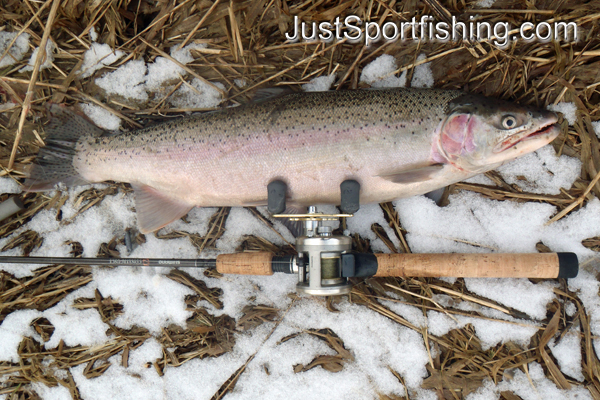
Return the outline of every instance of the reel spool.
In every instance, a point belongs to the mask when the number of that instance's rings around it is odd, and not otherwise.
[[[334,221],[344,217],[351,217],[359,208],[359,200],[360,184],[353,180],[346,180],[340,185],[341,193],[341,214],[325,214],[317,212],[316,206],[309,206],[307,214],[283,214],[285,207],[286,184],[281,181],[271,182],[268,186],[268,210],[275,218],[287,218],[292,221],[302,221],[303,235],[296,238],[296,248],[298,255],[295,261],[298,274],[298,283],[296,287],[298,292],[311,295],[324,296],[348,294],[352,287],[347,277],[343,276],[342,255],[350,252],[352,248],[352,240],[349,236],[333,235],[331,226],[324,225],[323,221]]]

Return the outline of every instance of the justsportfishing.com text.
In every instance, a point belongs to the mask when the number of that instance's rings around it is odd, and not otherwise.
[[[321,41],[328,42],[345,39],[355,43],[362,42],[367,45],[383,40],[389,41],[402,40],[441,41],[452,41],[465,40],[482,42],[487,41],[499,47],[505,47],[512,41],[520,40],[545,42],[550,40],[573,42],[577,41],[577,26],[575,22],[556,21],[552,22],[541,21],[536,23],[526,22],[517,27],[513,27],[507,22],[497,22],[475,21],[472,15],[469,21],[458,21],[454,15],[451,22],[435,21],[433,16],[424,15],[419,19],[413,17],[410,21],[396,22],[389,21],[381,24],[377,22],[364,22],[359,16],[350,15],[342,19],[338,16],[333,23],[327,22],[302,22],[299,17],[295,15],[293,26],[285,35],[287,39],[294,42],[299,41]]]

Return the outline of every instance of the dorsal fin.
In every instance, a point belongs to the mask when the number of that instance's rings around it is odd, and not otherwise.
[[[268,88],[262,88],[257,90],[254,94],[252,98],[252,102],[260,102],[277,98],[289,94],[294,93],[294,91],[288,87],[272,87]]]

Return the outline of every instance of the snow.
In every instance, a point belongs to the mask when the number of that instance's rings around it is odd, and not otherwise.
[[[153,63],[147,63],[148,70],[145,82],[145,90],[152,92],[161,92],[165,90],[165,85],[179,80],[182,76],[186,75],[186,71],[181,67],[172,61],[164,57],[156,57]],[[205,44],[191,44],[181,49],[175,48],[171,48],[171,56],[176,60],[182,64],[186,64],[194,60],[189,50],[204,48]]]
[[[359,306],[344,302],[339,305],[340,313],[327,313],[324,302],[318,299],[308,299],[300,304],[293,306],[271,338],[267,340],[238,382],[235,391],[227,396],[234,399],[249,398],[272,398],[281,396],[292,399],[314,398],[320,395],[334,399],[357,398],[373,398],[375,391],[403,396],[405,390],[389,369],[399,372],[409,388],[416,389],[426,374],[425,365],[428,361],[425,347],[418,333],[394,323],[388,319]],[[343,370],[334,374],[318,368],[299,374],[293,374],[293,365],[300,363],[305,364],[318,354],[332,354],[329,349],[323,349],[312,340],[301,338],[277,344],[283,337],[307,329],[318,329],[328,327],[342,339],[347,350],[352,351],[355,361],[346,363]],[[267,363],[272,374],[268,377],[270,384],[264,384],[266,377],[263,367]],[[366,337],[370,345],[363,345]]]
[[[354,214],[354,217],[347,219],[347,226],[350,233],[358,233],[361,237],[370,240],[371,249],[375,252],[391,252],[382,240],[378,238],[371,228],[374,223],[376,223],[383,227],[388,237],[392,242],[395,248],[399,250],[399,241],[394,232],[390,227],[388,222],[385,220],[383,212],[381,208],[378,204],[367,204],[361,205],[360,209]]]
[[[68,346],[97,346],[102,344],[109,340],[105,332],[109,329],[109,326],[102,321],[99,313],[93,309],[86,309],[80,310],[72,307],[75,299],[80,298],[93,298],[96,284],[92,283],[77,290],[69,294],[60,302],[55,306],[43,312],[42,316],[48,319],[55,329],[48,342],[44,343],[47,349],[56,348],[61,340]],[[85,320],[85,324],[78,323]]]
[[[94,26],[92,26],[89,31],[89,35],[92,42],[96,42],[98,38],[98,33],[96,31]]]
[[[35,331],[30,325],[33,320],[41,316],[41,312],[34,310],[17,310],[7,315],[6,317],[0,326],[0,343],[3,343],[0,347],[0,361],[9,361],[17,364],[19,360],[19,356],[17,351],[19,344],[25,336],[30,337],[35,335]]]
[[[185,296],[195,294],[192,290],[175,282],[153,268],[122,267],[118,269],[100,269],[95,274],[95,279],[98,285],[98,289],[103,296],[111,296],[124,306],[123,313],[114,320],[114,325],[125,329],[129,329],[136,325],[146,328],[152,333],[160,333],[162,327],[172,324],[184,326],[187,318],[191,317],[191,312],[186,310],[185,301]]]
[[[6,102],[8,103],[4,103],[0,104],[0,112],[14,108],[18,106],[17,104],[11,101]]]
[[[126,98],[134,99],[144,101],[148,99],[145,86],[147,67],[143,60],[133,60],[124,64],[112,72],[106,74],[95,80],[96,85],[105,90],[107,94],[113,94],[122,96]]]
[[[147,63],[143,60],[131,60],[121,66],[114,71],[105,74],[94,82],[108,94],[115,95],[140,103],[144,103],[152,97],[158,100],[169,94],[168,103],[177,108],[214,108],[223,101],[223,94],[214,87],[194,77],[190,82],[180,82],[188,74],[184,69],[168,58],[159,56],[155,58],[153,62]],[[205,44],[192,44],[180,49],[175,47],[171,49],[171,57],[184,65],[194,61],[191,51],[204,48]],[[224,91],[226,86],[218,82],[213,85]],[[181,86],[171,94],[177,83]]]
[[[534,284],[526,279],[496,279],[470,278],[465,280],[466,287],[471,292],[486,298],[496,301],[520,311],[524,312],[533,318],[540,320],[546,318],[546,305],[554,299],[554,293],[551,285],[545,284]],[[506,296],[506,293],[511,293],[511,296]]]
[[[504,379],[496,386],[489,380],[484,381],[484,385],[474,392],[468,395],[465,400],[498,400],[502,391],[510,391],[524,400],[554,399],[575,400],[592,400],[592,397],[587,389],[578,385],[569,390],[564,390],[560,389],[550,380],[545,376],[542,366],[536,362],[532,362],[526,366],[527,374],[519,369],[511,370],[515,373],[512,377],[505,373]]]
[[[584,387],[578,386],[570,390],[561,390],[549,379],[545,375],[542,367],[538,362],[533,362],[528,365],[528,376],[522,371],[516,369],[513,379],[507,382],[505,381],[499,385],[502,390],[509,390],[513,392],[524,400],[553,399],[582,400],[587,399],[591,400],[592,398],[589,392]]]
[[[80,69],[81,77],[84,78],[91,76],[96,71],[115,62],[126,54],[120,50],[114,50],[107,44],[94,43],[92,43],[90,48],[84,55],[83,63]]]
[[[411,83],[411,86],[417,88],[429,88],[433,87],[434,81],[433,74],[429,65],[431,63],[424,63],[415,67]],[[426,54],[420,54],[417,59],[418,62],[426,59]]]
[[[57,47],[55,43],[50,39],[48,39],[46,45],[45,55],[40,66],[40,70],[47,69],[52,67],[52,63],[54,60],[54,51]],[[39,50],[39,47],[36,47],[33,51],[27,66],[20,69],[19,72],[33,71]]]
[[[202,81],[194,77],[190,84],[182,84],[179,89],[176,90],[170,99],[170,104],[175,107],[184,108],[212,108],[219,104],[223,101],[223,95],[213,87]],[[221,89],[225,91],[225,86],[220,83],[214,84]]]
[[[54,387],[50,387],[41,382],[36,382],[32,384],[32,388],[42,399],[65,400],[71,400],[72,397],[69,391],[66,387],[59,385]]]
[[[573,183],[579,176],[581,168],[581,163],[579,159],[566,156],[557,157],[553,147],[548,145],[534,152],[528,154],[500,167],[497,170],[507,183],[516,185],[526,192],[542,194],[561,194],[560,188],[569,189]]]
[[[494,4],[496,0],[480,0],[476,3],[476,7],[483,8],[491,8]]]
[[[105,109],[97,105],[89,103],[81,103],[80,106],[82,110],[98,127],[109,130],[118,130],[120,127],[121,119],[112,113]]]
[[[577,119],[576,112],[578,107],[574,103],[570,102],[560,102],[557,104],[551,104],[547,107],[549,110],[562,113],[565,119],[568,121],[569,125],[573,126]]]
[[[29,49],[29,42],[30,34],[24,33],[18,36],[18,32],[12,32],[0,31],[0,58],[0,68],[10,66],[20,61]],[[8,46],[16,36],[17,38],[6,56],[2,57]]]
[[[226,315],[239,320],[246,304],[264,305],[280,309],[277,322],[267,322],[246,332],[236,332],[234,349],[217,358],[192,359],[179,367],[166,367],[162,376],[146,364],[163,357],[163,348],[158,339],[170,323],[184,327],[191,314],[185,299],[195,292],[167,277],[172,268],[142,268],[125,266],[117,268],[92,267],[93,280],[45,311],[21,310],[9,313],[0,326],[0,361],[19,362],[18,347],[24,336],[42,342],[30,322],[45,316],[55,328],[45,348],[54,350],[62,340],[67,346],[101,346],[114,340],[113,334],[96,309],[76,309],[73,305],[76,298],[93,298],[95,289],[123,305],[123,312],[110,323],[119,328],[144,327],[153,336],[129,354],[128,368],[123,367],[120,353],[108,358],[111,365],[104,374],[91,380],[84,377],[85,364],[69,368],[83,399],[137,398],[142,399],[179,398],[209,399],[240,367],[247,365],[233,391],[226,395],[227,399],[266,398],[304,399],[318,397],[375,399],[380,394],[426,400],[437,398],[435,392],[420,389],[429,359],[421,332],[414,331],[344,297],[335,306],[339,312],[330,312],[324,299],[307,296],[292,296],[298,279],[295,275],[206,277],[201,269],[185,268],[186,273],[223,292],[221,310],[201,299],[195,304],[215,316]],[[584,262],[596,253],[580,244],[585,239],[600,235],[600,200],[594,199],[553,224],[545,225],[558,209],[545,203],[490,200],[473,192],[459,192],[450,196],[447,207],[440,207],[423,195],[393,202],[412,252],[535,252],[538,241],[556,251],[574,251]],[[401,298],[390,293],[391,300],[381,300],[382,306],[432,335],[440,336],[471,323],[484,350],[511,341],[527,347],[532,336],[539,331],[548,303],[556,300],[553,281],[533,283],[526,279],[464,279],[466,291],[523,313],[518,319],[488,307],[433,291],[433,302],[474,316],[429,311],[397,301]],[[71,249],[64,242],[74,239],[82,244],[84,257],[95,257],[102,243],[121,236],[136,224],[133,195],[121,192],[104,198],[101,203],[78,215],[77,195],[88,187],[81,187],[62,192],[69,197],[62,209],[62,221],[56,220],[56,210],[42,210],[9,237],[0,239],[0,247],[25,230],[36,230],[45,240],[31,256],[68,256]],[[183,79],[187,79],[166,100],[176,108],[212,108],[222,101],[221,93],[198,79],[186,76],[185,70],[160,55],[151,62],[132,60],[94,80],[106,93],[142,102],[163,97]],[[270,227],[245,208],[232,208],[226,222],[224,235],[216,241],[216,249],[206,249],[200,254],[188,238],[161,240],[152,234],[129,254],[123,245],[116,246],[123,257],[214,258],[217,254],[236,252],[247,234],[258,236],[280,246],[295,240],[281,222],[273,219]],[[498,171],[507,182],[532,193],[555,194],[570,187],[580,174],[580,161],[566,156],[557,157],[550,145],[501,167]],[[471,400],[498,399],[502,391],[512,391],[525,400],[543,398],[589,399],[586,389],[559,390],[547,377],[538,363],[526,365],[529,376],[519,369],[496,384],[489,382],[466,398]],[[346,233],[368,239],[374,252],[391,252],[370,228],[375,222],[381,226],[397,251],[401,245],[379,205],[364,205],[347,223]],[[569,290],[577,294],[589,316],[593,337],[600,337],[600,283],[592,272],[596,264],[568,281]],[[320,367],[294,374],[295,365],[310,363],[316,356],[337,354],[323,341],[306,331],[327,328],[339,336],[355,360],[345,360],[343,370],[334,374]],[[579,327],[575,326],[559,341],[555,337],[548,345],[562,372],[576,380],[582,379]],[[363,68],[360,80],[375,87],[397,87],[406,84],[406,72],[397,77],[391,73],[399,68],[393,56],[382,55]],[[97,70],[118,61],[125,54],[95,42],[84,56],[81,77],[91,76]],[[184,220],[169,224],[162,232],[184,231],[204,236],[216,208],[193,209]],[[119,130],[120,119],[91,103],[80,105],[86,114],[105,129]],[[428,62],[413,69],[412,87],[430,87],[434,83]],[[68,398],[69,394],[62,386],[51,388],[37,382],[31,388],[44,398]],[[32,275],[36,265],[1,265],[0,269],[18,278]],[[318,77],[303,86],[304,90],[329,90],[336,75]],[[171,49],[171,56],[183,64],[193,61],[192,51],[203,46],[194,44],[182,49]],[[0,178],[1,193],[20,193],[20,187],[10,178]],[[561,102],[557,107],[567,119],[575,117],[575,107]],[[573,302],[565,303],[566,314],[572,318],[578,308]],[[478,176],[469,181],[493,185],[486,177]],[[338,212],[334,206],[318,206],[319,211]],[[2,255],[21,255],[21,248],[15,248]],[[398,372],[406,385],[406,389],[391,372]],[[600,342],[594,338],[594,349],[600,355]],[[281,341],[290,334],[299,334],[294,339]],[[257,211],[268,218],[264,206]],[[97,184],[100,191],[107,185]],[[56,369],[57,376],[66,372]]]
[[[21,187],[14,179],[7,177],[0,177],[0,193],[4,194],[5,193],[10,193],[12,194],[21,193]]]
[[[600,139],[600,121],[596,121],[592,122],[592,125],[595,131],[595,132],[599,139]]]
[[[569,301],[565,305],[565,311],[568,317],[573,317],[577,311],[577,308],[574,303]]]
[[[569,289],[577,294],[581,300],[588,316],[591,329],[592,335],[599,336],[600,334],[600,296],[597,294],[600,293],[600,283],[594,275],[586,269],[581,269],[577,278],[569,280]],[[600,354],[600,341],[594,338],[593,343],[596,354]],[[596,272],[600,266],[596,258],[594,264],[591,270]]]
[[[362,71],[359,82],[363,82],[375,88],[381,88],[404,87],[406,83],[407,72],[404,70],[398,78],[394,73],[398,68],[396,60],[393,56],[386,54],[380,56],[365,66]],[[433,87],[434,81],[433,74],[430,68],[430,63],[425,63],[419,65],[414,68],[413,76],[411,82],[411,87],[422,88]],[[420,54],[417,59],[418,62],[426,59],[426,54]]]
[[[579,326],[573,326],[557,344],[553,338],[548,345],[551,350],[552,354],[558,362],[558,365],[563,373],[575,379],[580,382],[584,382],[584,377],[582,372],[581,333]]]
[[[312,79],[309,83],[302,85],[303,89],[308,92],[313,92],[326,91],[330,90],[331,86],[335,81],[336,77],[335,72],[330,75],[326,75],[322,76]]]
[[[396,77],[393,72],[398,69],[396,60],[392,55],[384,54],[373,61],[364,67],[360,77],[360,81],[377,88],[394,87],[404,87],[406,83],[406,72],[403,72],[400,77]]]

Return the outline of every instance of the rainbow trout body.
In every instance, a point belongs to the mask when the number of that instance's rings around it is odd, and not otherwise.
[[[361,185],[361,203],[382,202],[425,193],[493,169],[508,161],[537,149],[553,140],[559,133],[556,114],[494,99],[447,90],[398,88],[394,89],[294,93],[237,107],[180,119],[142,129],[110,136],[82,117],[59,106],[51,107],[53,117],[47,129],[47,146],[41,149],[24,187],[31,191],[50,190],[60,181],[68,186],[111,180],[130,183],[135,191],[139,227],[142,232],[154,231],[183,216],[194,206],[242,206],[266,204],[268,182],[278,179],[287,183],[288,206],[299,207],[316,204],[339,204],[339,184],[346,179],[356,179]]]

